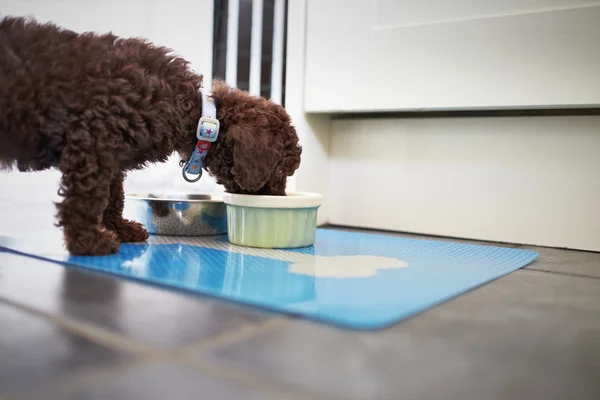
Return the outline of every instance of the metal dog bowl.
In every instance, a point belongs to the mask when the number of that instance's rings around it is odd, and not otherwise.
[[[150,234],[176,236],[202,236],[223,234],[227,232],[227,209],[220,195],[205,195],[191,194],[183,195],[161,194],[132,194],[126,196],[128,215],[136,221],[143,224]]]

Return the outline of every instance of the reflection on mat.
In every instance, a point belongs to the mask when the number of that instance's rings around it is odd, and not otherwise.
[[[230,245],[225,236],[197,238],[152,237],[149,244],[123,244],[119,254],[105,257],[70,257],[63,248],[59,230],[43,236],[0,236],[0,246],[20,253],[186,291],[217,297],[356,329],[373,329],[382,328],[518,269],[532,262],[538,255],[533,251],[398,237],[377,234],[318,229],[316,245],[307,248],[290,250],[255,249]]]

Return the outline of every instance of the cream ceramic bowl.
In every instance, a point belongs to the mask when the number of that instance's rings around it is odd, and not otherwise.
[[[286,196],[272,196],[246,195],[223,193],[223,200],[227,207],[228,235],[229,241],[234,244],[248,247],[271,248],[295,248],[311,246],[315,242],[317,219],[317,212],[323,201],[323,196],[315,193],[290,193]]]

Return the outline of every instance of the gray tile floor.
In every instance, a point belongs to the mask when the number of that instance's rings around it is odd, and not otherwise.
[[[600,254],[533,247],[541,257],[529,266],[381,332],[358,333],[177,293],[7,253],[0,253],[0,399],[437,399],[600,399]]]

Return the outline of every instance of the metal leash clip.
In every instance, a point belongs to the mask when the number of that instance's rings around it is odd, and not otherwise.
[[[181,161],[180,159],[179,165],[182,169],[182,175],[185,181],[186,181],[190,183],[194,183],[200,180],[202,176],[202,172],[201,168],[198,174],[196,178],[192,179],[188,178],[186,171],[189,165],[189,162],[182,159]]]

